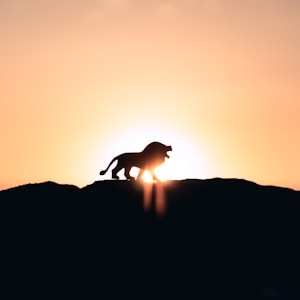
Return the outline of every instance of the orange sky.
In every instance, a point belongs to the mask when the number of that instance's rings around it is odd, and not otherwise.
[[[49,180],[83,186],[101,179],[98,172],[107,166],[112,157],[122,152],[141,151],[147,143],[156,140],[172,145],[174,150],[167,165],[173,178],[196,178],[229,177],[242,178],[262,184],[289,187],[300,190],[300,0],[156,0],[149,1],[137,0],[11,0],[0,2],[0,77],[1,121],[0,190],[22,184]]]

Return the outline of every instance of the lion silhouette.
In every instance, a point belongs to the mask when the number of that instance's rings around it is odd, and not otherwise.
[[[120,170],[125,169],[124,176],[129,180],[135,180],[135,177],[130,176],[130,171],[132,167],[136,167],[140,169],[140,170],[136,179],[140,180],[143,175],[145,171],[149,171],[154,181],[158,179],[155,173],[155,168],[164,163],[165,158],[169,158],[168,151],[172,151],[172,147],[163,144],[155,141],[147,145],[142,152],[136,152],[124,153],[114,157],[105,170],[100,171],[99,175],[104,175],[115,161],[118,161],[116,166],[112,171],[112,179],[119,179],[117,174]]]

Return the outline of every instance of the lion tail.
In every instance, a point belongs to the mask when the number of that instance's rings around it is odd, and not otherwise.
[[[113,161],[111,161],[106,169],[99,172],[100,175],[105,175],[108,170],[113,163],[117,160],[119,156],[116,157],[111,160]]]

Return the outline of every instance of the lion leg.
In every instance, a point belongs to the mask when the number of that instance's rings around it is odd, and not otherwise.
[[[117,165],[112,171],[112,177],[113,179],[117,179],[118,181],[119,177],[118,175],[117,177],[117,174],[122,168]]]
[[[135,178],[130,175],[130,172],[131,168],[125,168],[125,173],[124,173],[126,178],[129,180],[135,180]]]
[[[142,169],[141,168],[138,174],[137,179],[137,180],[141,180],[142,177],[144,173],[144,170]]]
[[[154,170],[150,170],[150,175],[151,173],[152,178],[154,181],[158,181],[159,180],[157,176],[156,175]]]

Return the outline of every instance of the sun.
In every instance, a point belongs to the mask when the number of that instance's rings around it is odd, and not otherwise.
[[[171,158],[166,158],[165,163],[159,166],[155,169],[156,176],[162,181],[173,180],[178,180],[192,178],[206,178],[208,173],[206,165],[200,154],[191,144],[182,143],[183,139],[178,136],[178,140],[174,140],[171,144],[174,150],[168,153]],[[143,180],[147,182],[151,182],[153,181],[152,177],[149,172],[145,172],[143,176]]]
[[[143,150],[146,145],[154,141],[160,142],[166,145],[171,145],[173,150],[168,152],[169,158],[166,158],[164,163],[156,168],[155,172],[157,176],[161,181],[172,180],[178,180],[190,178],[206,178],[208,169],[205,162],[205,158],[198,147],[184,136],[171,130],[150,126],[145,126],[137,129],[129,129],[113,141],[104,156],[105,160],[100,164],[104,166],[111,160],[113,156],[126,152],[139,152]],[[144,181],[151,182],[153,177],[147,172],[145,172],[142,178]],[[132,168],[130,175],[136,177],[139,171],[139,168]],[[123,171],[120,171],[120,179],[125,179]],[[110,178],[111,174],[109,171],[108,173],[106,178]]]

